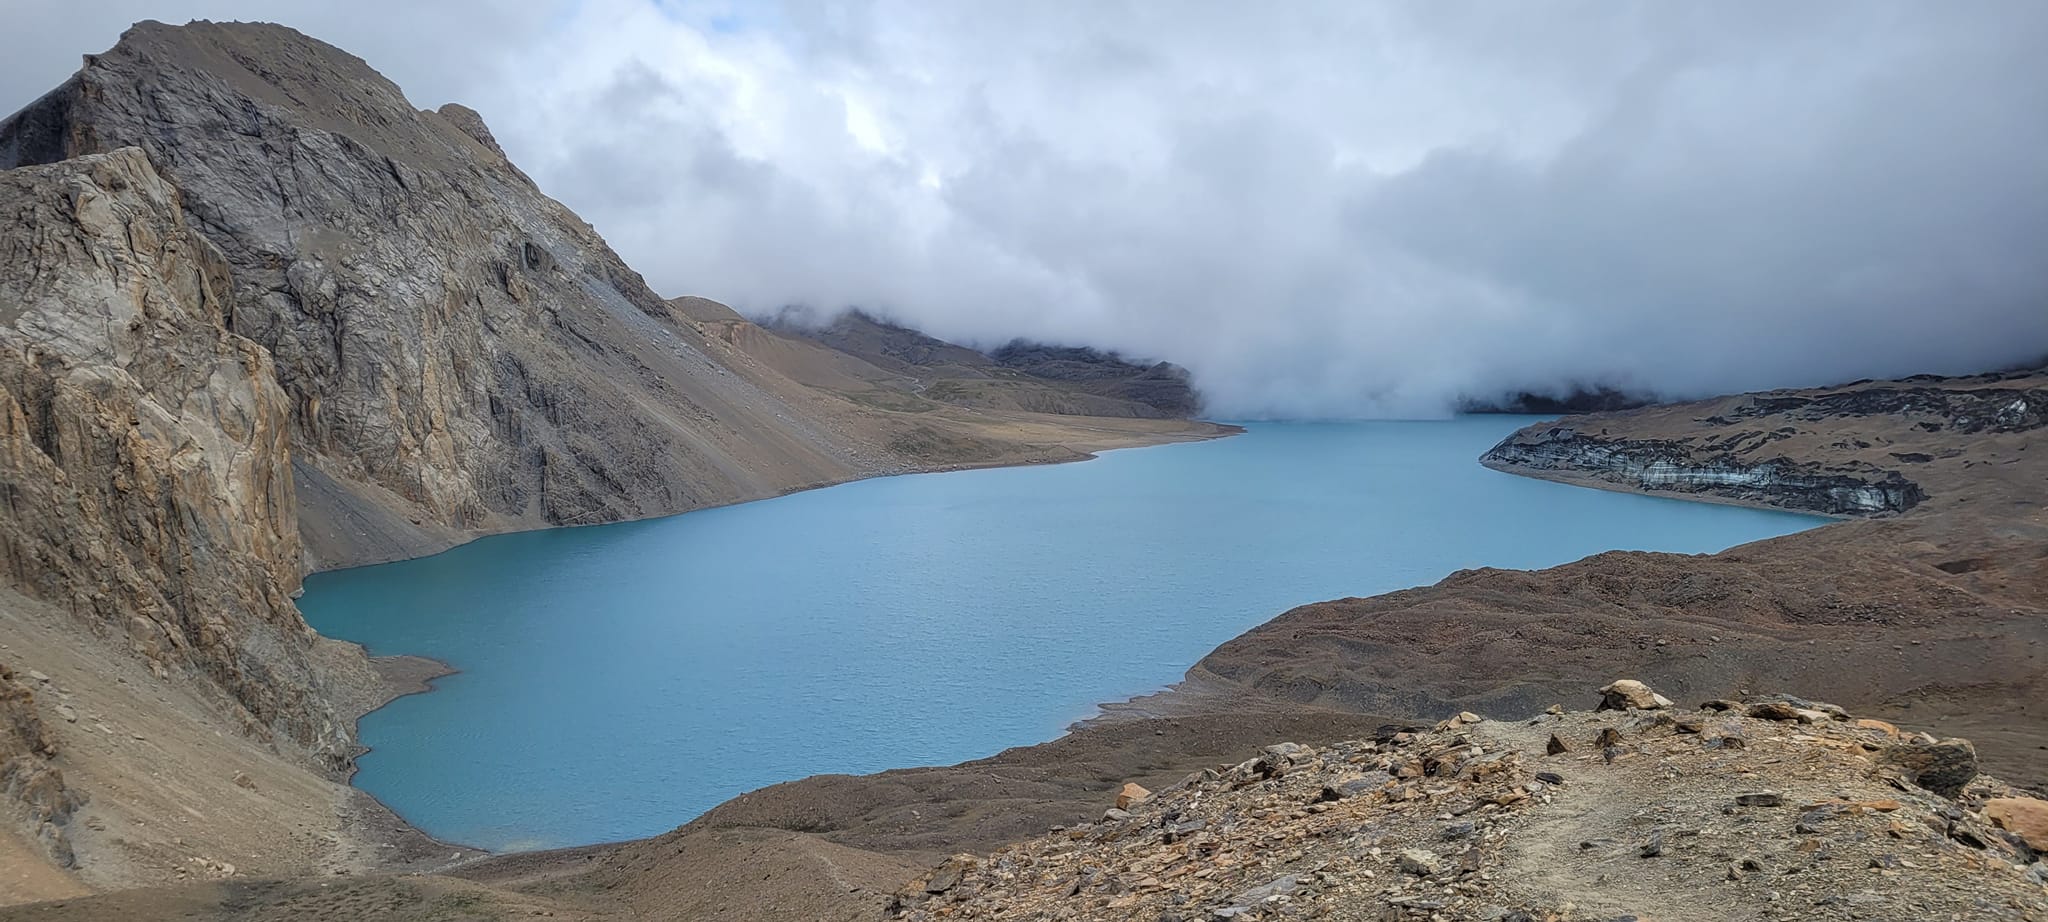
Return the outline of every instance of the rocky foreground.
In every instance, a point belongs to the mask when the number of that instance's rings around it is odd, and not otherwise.
[[[1498,721],[1465,712],[1430,727],[1387,726],[1374,736],[1317,748],[1281,742],[1236,765],[1205,769],[1154,793],[1130,784],[1100,817],[979,856],[955,855],[898,893],[890,915],[902,919],[1109,919],[1172,922],[1281,919],[1555,921],[1567,920],[2048,919],[2048,805],[1979,772],[1970,742],[1903,732],[1892,724],[1790,696],[1708,702],[1680,709],[1636,682],[1610,685],[1601,711],[1551,710],[1530,720]]]

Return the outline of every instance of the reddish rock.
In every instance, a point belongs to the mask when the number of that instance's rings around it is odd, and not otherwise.
[[[1983,811],[1987,819],[2000,828],[2016,835],[2036,852],[2048,852],[2048,801],[2024,797],[1992,799],[1986,802]]]

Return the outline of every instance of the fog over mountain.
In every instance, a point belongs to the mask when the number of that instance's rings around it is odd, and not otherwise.
[[[53,86],[138,17],[278,20],[365,57],[424,107],[457,100],[480,110],[516,163],[591,222],[664,294],[703,294],[761,314],[789,304],[866,307],[944,337],[993,343],[1015,335],[1119,349],[1187,365],[1221,416],[1435,415],[1466,398],[1600,383],[1679,396],[1886,375],[1983,370],[2048,356],[2048,3],[2035,2],[1309,3],[720,3],[314,0],[6,0],[10,55],[0,57],[0,109],[11,110]]]

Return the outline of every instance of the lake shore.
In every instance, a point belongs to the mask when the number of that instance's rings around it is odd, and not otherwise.
[[[344,850],[377,857],[360,870],[418,872],[450,869],[475,862],[494,854],[488,850],[435,837],[418,828],[373,795],[353,785],[360,758],[372,749],[359,744],[344,764],[343,779],[347,786],[335,805],[350,844]],[[1231,437],[1244,433],[1243,427],[1207,421],[1105,420],[1076,419],[1063,430],[1068,439],[1057,452],[1041,449],[1017,459],[942,463],[926,468],[873,475],[882,477],[1049,464],[1077,463],[1096,459],[1101,453]],[[354,696],[351,719],[360,740],[362,720],[403,697],[434,692],[434,680],[461,672],[456,666],[429,657],[407,654],[369,656],[376,680]],[[647,521],[841,485],[870,477],[816,483],[788,489],[777,494],[651,517]],[[417,557],[437,555],[502,533],[475,535],[446,547],[437,547]],[[593,523],[589,526],[549,526],[538,530],[599,526],[620,523]],[[339,567],[317,572],[335,572],[356,567]]]
[[[1943,437],[1954,454],[1914,472],[1930,499],[1902,517],[1847,521],[1706,556],[1614,552],[1542,571],[1474,570],[1414,590],[1301,606],[1250,630],[1196,663],[1183,686],[1104,709],[1115,718],[1084,721],[1060,738],[959,765],[801,779],[741,795],[671,833],[635,842],[485,858],[452,873],[495,901],[546,899],[550,911],[602,914],[656,911],[738,920],[791,914],[879,920],[903,879],[957,851],[980,853],[1097,814],[1127,780],[1153,788],[1283,739],[1315,746],[1466,709],[1505,719],[1557,702],[1579,705],[1589,689],[1626,673],[1679,697],[1783,691],[1834,699],[1863,713],[1976,740],[1986,768],[2037,790],[2048,721],[2028,707],[2048,694],[2042,660],[2047,575],[2031,565],[2048,530],[2042,511],[2047,458],[2036,428]],[[1910,421],[1878,416],[1757,421],[1755,427],[1797,426],[1805,446],[1878,441]],[[1677,420],[1718,415],[1682,408],[1644,431],[1667,441]],[[1604,418],[1610,434],[1628,434],[1633,416]]]

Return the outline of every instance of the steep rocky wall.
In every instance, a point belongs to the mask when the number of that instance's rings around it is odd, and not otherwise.
[[[0,174],[0,342],[0,577],[30,596],[70,610],[84,629],[140,655],[159,676],[193,673],[208,679],[253,733],[279,736],[338,762],[351,744],[350,728],[335,713],[307,653],[314,637],[288,598],[299,582],[299,543],[290,460],[290,407],[265,349],[225,328],[232,300],[229,268],[218,250],[186,224],[177,196],[140,150],[129,148]]]
[[[35,677],[13,673],[5,664],[0,664],[0,812],[22,813],[26,826],[59,866],[70,866],[74,858],[64,826],[77,804],[77,796],[66,787],[61,772],[49,763],[56,750],[42,723],[32,687]]]
[[[476,113],[459,107],[423,112],[359,59],[281,26],[201,23],[178,27],[143,22],[50,95],[0,127],[0,168],[136,145],[181,192],[188,219],[222,248],[235,293],[225,325],[270,351],[290,410],[288,426],[305,489],[311,563],[318,568],[425,553],[482,532],[617,520],[766,495],[869,471],[846,451],[850,441],[810,397],[777,380],[723,366],[592,230],[512,168]]]
[[[2048,373],[2017,371],[1960,378],[1919,377],[1893,381],[1866,381],[1828,388],[1777,391],[1616,412],[1589,413],[1532,425],[1508,437],[1482,457],[1483,463],[1504,470],[1647,491],[1669,491],[1841,516],[1887,515],[1906,512],[1939,495],[1972,492],[1988,496],[2033,491],[2022,472],[2028,467],[2027,444],[2048,425]]]
[[[1659,440],[1614,440],[1584,435],[1572,426],[1561,425],[1520,432],[1490,449],[1481,460],[1496,467],[1587,473],[1617,483],[1646,490],[1709,494],[1730,499],[1834,515],[1867,515],[1903,512],[1924,499],[1923,489],[1896,471],[1824,472],[1812,466],[1781,457],[1747,464],[1731,455],[1702,456],[1677,443]]]

